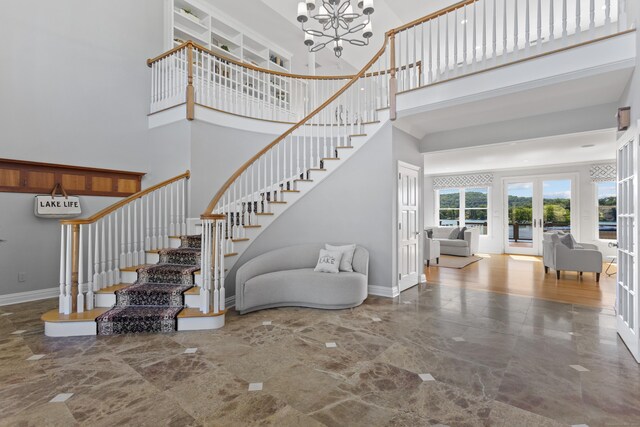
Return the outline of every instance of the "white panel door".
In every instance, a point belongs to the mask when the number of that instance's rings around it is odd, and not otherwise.
[[[399,291],[402,291],[419,283],[420,276],[419,249],[420,240],[419,219],[419,170],[414,167],[399,163],[398,186],[398,283]]]
[[[618,247],[618,265],[616,295],[616,305],[617,331],[637,361],[640,361],[640,331],[638,323],[638,272],[637,257],[638,227],[636,218],[638,202],[638,145],[637,136],[628,131],[619,141],[617,153]]]

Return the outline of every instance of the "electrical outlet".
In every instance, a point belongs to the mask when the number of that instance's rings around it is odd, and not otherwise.
[[[19,272],[18,275],[18,282],[25,282],[26,280],[26,273],[24,272]]]

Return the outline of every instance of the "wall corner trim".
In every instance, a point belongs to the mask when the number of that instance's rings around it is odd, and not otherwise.
[[[390,298],[394,298],[400,295],[398,286],[382,286],[368,285],[368,294],[378,296]]]
[[[58,287],[54,287],[45,289],[15,293],[3,295],[0,295],[0,306],[4,306],[9,305],[34,301],[45,299],[54,298],[58,297],[60,291]]]

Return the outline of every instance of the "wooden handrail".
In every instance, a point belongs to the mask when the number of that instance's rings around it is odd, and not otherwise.
[[[464,0],[447,7],[415,20],[396,28],[387,31],[387,36],[393,33],[395,34],[431,20],[438,17],[449,13],[457,9],[459,9],[470,4],[478,2],[480,0]]]
[[[140,198],[158,189],[180,180],[190,178],[190,172],[188,169],[186,172],[177,176],[164,181],[132,195],[102,210],[88,218],[83,219],[61,220],[61,224],[69,225],[92,224],[109,214],[126,205],[132,201]]]
[[[358,74],[357,74],[338,91],[303,119],[290,128],[246,162],[229,178],[216,194],[207,207],[203,215],[208,215],[212,213],[215,207],[226,191],[240,175],[264,154],[308,121],[327,107],[355,83],[364,76],[365,72],[380,58],[385,51],[389,37],[385,35],[383,46],[361,70]]]
[[[193,41],[189,40],[156,57],[147,60],[147,64],[150,68],[153,63],[163,59],[184,48],[189,46],[207,53],[229,62],[248,69],[278,76],[298,79],[319,80],[345,80],[352,79],[354,75],[326,76],[321,76],[305,75],[282,72],[259,67],[252,64],[242,62],[211,50]]]

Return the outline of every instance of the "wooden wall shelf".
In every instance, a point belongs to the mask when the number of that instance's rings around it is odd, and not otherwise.
[[[0,158],[0,192],[31,193],[38,193],[45,194],[50,193],[56,183],[60,183],[70,195],[86,195],[95,196],[126,197],[141,191],[141,181],[145,173],[67,165],[55,164]]]

